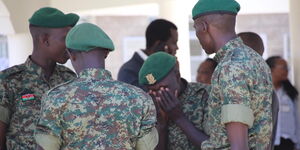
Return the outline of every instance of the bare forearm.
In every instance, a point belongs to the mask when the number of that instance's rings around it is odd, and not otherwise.
[[[231,144],[231,150],[249,150],[249,148],[246,144],[242,145],[243,144],[239,145],[235,144]]]
[[[6,133],[7,125],[4,123],[0,121],[0,150],[6,150]]]
[[[244,124],[236,122],[232,122],[225,125],[226,127],[227,133],[231,148],[231,150],[239,150],[243,149],[244,150],[249,150],[248,143],[248,126]]]
[[[159,136],[159,142],[155,149],[156,150],[165,150],[167,149],[168,133],[167,126],[161,125],[158,124],[157,127],[158,132]]]
[[[200,149],[203,141],[208,139],[209,138],[206,134],[199,130],[185,117],[181,117],[181,118],[175,121],[175,122],[180,128],[191,142],[192,142],[194,146],[198,147]]]

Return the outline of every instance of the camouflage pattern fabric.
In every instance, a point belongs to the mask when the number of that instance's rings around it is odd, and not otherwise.
[[[60,149],[66,149],[79,150],[86,149],[93,150],[91,149],[122,150],[130,150],[135,148],[137,140],[150,132],[155,127],[156,119],[156,112],[154,104],[150,96],[137,87],[118,81],[112,79],[109,71],[102,69],[91,68],[80,71],[78,78],[72,81],[51,90],[42,101],[43,105],[40,120],[37,126],[36,135],[50,135],[55,137],[60,140]]]
[[[182,105],[182,110],[186,117],[194,124],[196,128],[202,131],[203,130],[203,126],[202,125],[204,117],[205,109],[207,105],[208,94],[208,90],[209,86],[201,83],[187,83],[187,87],[183,93],[178,98]],[[169,126],[168,127],[168,149],[173,150],[196,150],[197,148],[190,142],[189,141],[187,137],[182,131],[174,122],[170,122]]]
[[[7,142],[7,148],[15,150],[25,150],[35,149],[36,145],[33,136],[40,110],[41,106],[41,99],[44,93],[50,89],[58,85],[71,79],[75,78],[75,73],[69,69],[63,66],[59,65],[56,66],[54,72],[49,81],[45,80],[42,68],[32,62],[30,58],[28,58],[25,63],[20,65],[14,66],[5,70],[0,73],[0,98],[1,96],[0,105],[1,121],[8,124],[8,130],[6,134]]]
[[[230,149],[230,145],[228,140],[224,122],[221,121],[223,115],[230,115],[229,117],[235,117],[240,115],[239,112],[228,114],[222,114],[222,108],[227,105],[236,104],[253,111],[250,115],[254,116],[253,124],[248,131],[249,149],[262,150],[267,149],[270,142],[272,130],[272,92],[273,88],[270,69],[269,68],[261,56],[249,47],[245,46],[240,38],[237,38],[230,41],[222,48],[217,52],[214,58],[218,63],[218,65],[213,74],[212,81],[212,88],[208,102],[208,114],[205,120],[204,128],[206,133],[209,133],[210,139],[202,143],[202,150],[213,149]],[[250,116],[242,116],[246,118]]]

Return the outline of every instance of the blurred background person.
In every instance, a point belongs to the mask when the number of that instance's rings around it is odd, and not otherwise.
[[[243,40],[244,44],[248,46],[257,52],[262,56],[264,52],[264,46],[262,38],[256,33],[252,32],[242,32],[237,35]]]
[[[199,66],[197,72],[196,81],[201,83],[210,84],[211,84],[211,78],[214,71],[217,66],[217,62],[214,60],[210,58],[208,58],[202,62]]]
[[[267,59],[266,61],[270,68],[271,68],[273,84],[279,101],[279,106],[278,121],[276,133],[275,146],[275,150],[294,150],[296,146],[299,150],[300,132],[299,123],[299,119],[297,115],[296,102],[298,95],[298,91],[290,82],[288,78],[288,69],[287,62],[279,56],[274,56]]]

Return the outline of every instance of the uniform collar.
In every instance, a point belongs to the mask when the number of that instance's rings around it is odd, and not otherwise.
[[[185,85],[186,83],[186,87],[185,89],[178,98],[179,100],[183,102],[184,101],[188,98],[191,97],[195,96],[195,93],[197,93],[202,90],[205,90],[207,93],[209,89],[209,86],[205,84],[199,83],[189,83],[184,79],[182,77],[181,81],[182,79],[182,83],[183,81]]]
[[[88,68],[83,70],[79,73],[78,77],[80,78],[87,79],[91,79],[106,80],[112,80],[112,78],[111,73],[107,70],[100,68]]]
[[[25,65],[28,70],[34,74],[38,75],[39,76],[44,78],[44,72],[42,67],[32,61],[30,55],[25,62]],[[55,66],[54,70],[53,75],[58,73],[57,66]]]
[[[29,71],[33,72],[38,75],[42,75],[43,71],[43,70],[40,66],[36,64],[31,60],[30,56],[29,56],[26,61],[25,64],[25,65],[28,69]]]
[[[227,53],[233,50],[232,47],[238,47],[243,44],[243,42],[240,37],[238,37],[236,38],[231,40],[225,44],[222,48],[218,50],[214,58],[214,60],[218,62],[219,64],[220,62],[223,58],[224,58]]]

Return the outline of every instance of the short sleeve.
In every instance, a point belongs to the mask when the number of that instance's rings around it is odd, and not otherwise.
[[[61,123],[61,114],[62,110],[60,103],[56,103],[52,102],[55,101],[50,97],[46,95],[46,96],[43,97],[42,102],[41,114],[37,125],[35,133],[35,137],[38,137],[42,135],[50,135],[59,139],[62,131],[60,121]]]
[[[56,137],[51,135],[37,134],[35,136],[36,143],[45,150],[59,150],[60,148],[60,143],[61,143],[59,139],[59,138]]]
[[[250,75],[250,70],[248,71],[244,66],[246,65],[239,63],[241,64],[234,64],[228,65],[223,67],[220,75],[221,97],[222,103],[221,114],[222,118],[222,123],[237,122],[243,123],[249,126],[250,127],[252,127],[254,119],[253,112],[251,109],[250,105],[251,99],[250,87],[251,87],[253,83],[252,79],[253,79]]]
[[[153,102],[151,97],[147,94],[146,93],[142,95],[144,96],[145,94],[146,98],[146,99],[144,98],[143,114],[141,123],[141,127],[139,135],[139,137],[141,137],[147,134],[152,131],[152,128],[155,128],[156,120],[156,110]]]
[[[1,79],[0,82],[0,99],[1,97],[0,104],[0,121],[6,124],[9,124],[10,120],[11,109],[9,108],[11,107],[9,99],[9,92],[7,86],[4,81],[4,80]]]
[[[152,130],[147,134],[141,138],[138,139],[136,147],[136,150],[154,150],[157,145],[159,141],[159,138],[158,133],[156,128],[152,128]]]

